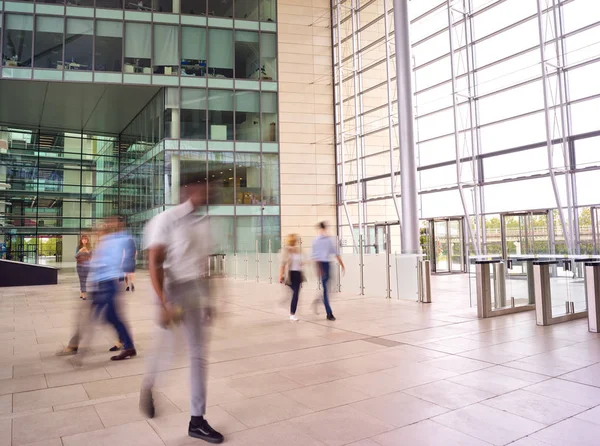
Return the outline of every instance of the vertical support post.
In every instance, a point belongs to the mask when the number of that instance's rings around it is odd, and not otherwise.
[[[268,241],[268,255],[269,261],[268,259],[269,265],[269,283],[272,284],[272,259],[272,241],[270,238]]]
[[[480,262],[476,264],[476,281],[477,303],[477,308],[478,318],[487,318],[491,316],[492,309],[491,306],[491,275],[490,277],[491,265],[489,262]]]
[[[255,269],[256,275],[256,281],[258,284],[260,275],[259,272],[259,265],[260,261],[259,256],[259,244],[258,240],[255,240],[255,265],[256,271]]]
[[[533,268],[534,278],[536,314],[536,324],[542,326],[546,326],[551,324],[552,316],[552,309],[550,287],[550,268],[548,263],[534,263]]]
[[[506,267],[504,262],[494,263],[494,279],[495,301],[495,309],[501,309],[506,307],[506,283],[505,279],[506,275]]]
[[[360,295],[364,295],[365,286],[364,285],[364,259],[363,238],[361,234],[359,237],[359,267],[360,275],[359,273],[360,279]]]
[[[548,164],[548,169],[554,194],[558,212],[567,248],[569,254],[573,254],[571,243],[570,230],[565,221],[562,205],[562,201],[560,197],[555,175],[553,161],[552,141],[549,103],[548,84],[548,79],[546,67],[545,46],[545,39],[543,29],[542,9],[541,0],[537,0],[537,13],[538,29],[540,49],[540,61],[542,74],[543,92],[545,124]]]
[[[410,24],[408,9],[408,0],[393,0],[396,67],[396,76],[398,103],[399,148],[401,176],[401,197],[402,213],[401,252],[405,254],[419,254],[419,238],[417,173],[416,166],[414,132],[412,76],[409,30]]]
[[[248,260],[248,254],[246,251],[244,262],[245,260],[245,279],[243,280],[247,281],[248,279],[248,274],[249,272],[248,267],[249,269]]]
[[[391,292],[392,294],[391,285],[391,233],[390,226],[386,224],[386,245],[385,249],[386,263],[386,279],[387,283],[386,290],[386,298],[391,299]]]
[[[388,0],[384,0],[384,30],[385,34],[386,74],[387,100],[388,130],[389,157],[390,179],[390,190],[397,218],[400,223],[401,219],[401,215],[400,208],[396,194],[396,179],[393,156],[394,142],[394,138],[393,117],[391,79],[390,55],[389,40],[389,33]]]
[[[234,260],[233,259],[234,265],[234,280],[237,280],[238,272],[238,257],[237,253],[235,253],[233,254]]]
[[[363,189],[362,174],[362,165],[364,158],[362,157],[360,148],[363,130],[359,122],[359,101],[358,92],[360,88],[358,78],[356,39],[356,0],[351,0],[351,23],[352,61],[353,89],[354,96],[355,144],[356,170],[356,181],[358,209],[358,227],[359,239],[363,234],[363,214],[364,198],[362,193]]]
[[[338,89],[339,111],[339,131],[338,136],[340,144],[341,172],[341,200],[349,227],[353,242],[353,246],[356,247],[357,243],[353,228],[353,223],[348,209],[346,197],[345,156],[344,125],[343,94],[342,86],[343,84],[342,56],[341,45],[341,8],[339,0],[336,3],[337,38],[338,80]]]
[[[589,263],[585,265],[585,285],[588,314],[588,328],[590,332],[596,333],[600,332],[600,263]]]
[[[456,77],[454,58],[455,47],[454,49],[453,31],[452,0],[447,0],[447,9],[449,32],[450,60],[452,95],[454,130],[454,137],[456,164],[456,173],[458,190],[463,209],[468,236],[471,241],[475,253],[478,257],[480,254],[479,245],[474,236],[470,221],[470,217],[464,192],[462,185],[462,169],[460,152],[459,145],[460,147],[459,133],[458,116]]]

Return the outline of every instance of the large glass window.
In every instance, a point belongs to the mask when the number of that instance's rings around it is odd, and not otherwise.
[[[33,16],[13,14],[6,14],[5,19],[3,46],[3,52],[2,57],[4,66],[13,67],[31,67],[33,31]]]
[[[123,1],[125,0],[95,0],[95,4],[96,8],[117,9],[123,9]],[[46,1],[50,2],[53,0],[48,0]]]
[[[278,140],[277,123],[278,112],[277,93],[263,92],[261,94],[262,109],[261,112],[261,126],[262,140],[266,142],[274,142]]]
[[[206,15],[206,1],[202,0],[203,1],[193,0],[181,0],[181,14],[200,15]]]
[[[245,79],[249,78],[256,79],[260,79],[261,73],[259,51],[259,36],[258,32],[240,31],[236,31],[235,36],[235,77],[239,79]]]
[[[279,173],[279,156],[275,154],[263,154],[262,171],[262,203],[265,205],[280,205]]]
[[[234,190],[236,183],[236,179],[234,176],[234,156],[233,152],[208,152],[208,173],[207,177],[209,182],[209,205],[234,205]]]
[[[207,127],[206,129],[207,121],[206,115],[207,111],[207,91],[203,89],[181,88],[181,127],[180,131],[182,139],[206,139]]]
[[[261,204],[261,171],[260,154],[248,153],[237,153],[236,156],[236,205],[257,205]]]
[[[181,29],[181,44],[182,48],[181,61],[181,74],[188,76],[205,76],[207,67],[206,52],[207,52],[206,41],[206,28],[184,26]]]
[[[260,70],[261,71],[260,78],[264,80],[277,80],[277,39],[275,34],[265,33],[261,33],[260,38],[261,65]]]
[[[258,21],[259,17],[259,6],[258,8],[259,0],[235,0],[235,19],[242,19]]]
[[[258,92],[250,91],[237,91],[235,95],[236,113],[235,117],[236,123],[236,132],[235,136],[236,140],[247,141],[260,141],[260,125],[259,104],[260,100]]]
[[[95,70],[99,71],[122,72],[122,44],[123,26],[122,22],[103,21],[99,20],[96,23],[95,58]]]
[[[271,241],[271,252],[279,252],[281,248],[281,237],[280,216],[266,216],[262,218],[263,222],[262,247],[262,252],[269,252],[269,241]]]
[[[212,140],[233,140],[233,92],[225,90],[209,90],[208,106],[209,138]]]
[[[276,19],[276,0],[262,0],[260,4],[260,15],[261,21],[274,22]]]
[[[236,248],[238,253],[254,253],[256,250],[256,242],[260,250],[261,246],[261,235],[262,231],[261,218],[260,216],[257,217],[236,217]]]
[[[211,16],[222,17],[233,18],[233,0],[208,0],[208,15]]]
[[[93,21],[85,19],[77,19],[67,18],[67,30],[65,42],[65,59],[64,68],[71,70],[91,70],[93,61]]]
[[[208,62],[209,66],[208,75],[212,77],[221,78],[233,78],[233,30],[215,29],[209,29],[209,57]]]
[[[144,23],[125,22],[125,58],[124,73],[138,73],[151,74],[151,25]]]
[[[153,62],[155,74],[174,75],[178,75],[179,63],[179,35],[177,26],[169,25],[159,25],[155,24],[153,37],[154,45],[154,53]]]
[[[63,38],[64,18],[37,16],[36,21],[35,46],[34,63],[34,67],[39,68],[57,69],[62,69],[63,51]]]

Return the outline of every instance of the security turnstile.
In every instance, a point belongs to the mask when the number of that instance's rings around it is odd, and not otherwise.
[[[600,262],[597,261],[593,262],[588,262],[584,264],[586,299],[588,311],[588,327],[590,332],[596,333],[600,332]]]

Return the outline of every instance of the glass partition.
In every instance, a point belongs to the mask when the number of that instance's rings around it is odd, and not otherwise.
[[[185,76],[205,76],[207,72],[207,62],[206,54],[207,50],[206,43],[206,28],[183,26],[181,29],[181,45],[182,49],[181,60],[181,74]]]
[[[93,59],[93,32],[94,34],[93,20],[67,18],[67,29],[65,43],[65,61],[64,68],[71,70],[91,70]]]
[[[262,154],[262,201],[263,205],[280,205],[279,173],[279,156],[275,154]]]
[[[248,258],[251,263],[255,260],[256,244],[258,241],[259,250],[261,246],[261,217],[247,216],[249,217],[236,217],[236,252],[241,253],[248,253]],[[251,275],[254,270],[253,265],[249,269]]]
[[[209,205],[234,205],[234,190],[235,186],[234,171],[234,156],[233,152],[208,152],[208,173],[207,177],[210,181],[209,186]]]
[[[34,68],[62,69],[63,53],[63,39],[64,19],[56,17],[37,16],[36,21]]]
[[[261,33],[260,38],[260,49],[261,55],[260,78],[264,80],[277,80],[277,37],[275,34],[267,33]]]
[[[233,140],[233,124],[234,120],[233,105],[233,91],[221,90],[209,90],[208,103],[208,114],[209,136],[210,140]]]
[[[5,14],[4,32],[3,41],[3,51],[2,55],[4,67],[31,67],[33,34],[33,16],[28,15],[10,14]]]
[[[236,91],[235,96],[235,106],[236,110],[235,119],[236,123],[235,132],[235,137],[237,141],[260,141],[260,124],[259,105],[260,99],[259,92],[251,91]]]
[[[260,154],[241,153],[237,153],[236,156],[235,182],[236,186],[236,205],[259,205],[261,198],[261,173]],[[260,214],[260,208],[256,208],[256,213]]]
[[[269,142],[273,142],[278,141],[277,123],[278,121],[278,107],[277,94],[269,92],[261,92],[261,127],[262,141]]]
[[[186,139],[206,139],[207,133],[207,93],[206,89],[181,88],[180,132],[180,137]]]
[[[144,23],[125,22],[125,54],[124,73],[138,73],[151,74],[151,25]]]
[[[219,29],[209,29],[209,39],[208,76],[218,78],[233,78],[233,30]]]
[[[261,72],[260,67],[259,44],[259,36],[258,32],[242,31],[235,31],[235,77],[239,79],[260,79]]]
[[[208,15],[211,16],[220,17],[233,18],[233,0],[208,0]]]
[[[153,36],[153,66],[155,74],[174,75],[178,75],[180,62],[179,57],[179,34],[177,26],[169,25],[161,25],[155,24]]]
[[[95,56],[94,69],[97,71],[118,72],[122,72],[122,61],[123,51],[122,46],[123,42],[123,26],[122,22],[118,22],[98,20],[96,22],[95,51]]]

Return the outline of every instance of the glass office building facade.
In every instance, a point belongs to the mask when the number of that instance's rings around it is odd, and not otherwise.
[[[600,253],[597,182],[600,177],[600,92],[597,81],[600,74],[600,3],[595,0],[420,0],[409,2],[413,78],[416,151],[422,245],[438,272],[460,272],[465,269],[467,254],[497,254]],[[340,234],[350,249],[362,239],[368,253],[386,249],[386,233],[392,233],[390,250],[398,251],[401,215],[395,201],[401,199],[400,181],[393,0],[339,0],[332,7],[336,108],[336,130]]]
[[[4,258],[28,262],[71,264],[79,235],[116,213],[124,216],[140,242],[143,225],[154,215],[179,202],[178,182],[187,171],[204,172],[214,186],[207,207],[199,212],[210,215],[219,231],[218,248],[223,252],[265,251],[280,248],[280,215],[276,0],[151,0],[132,1],[110,0],[48,1],[0,1],[2,63],[0,79],[3,89],[33,90],[43,85],[49,99],[58,84],[73,85],[72,92],[63,89],[53,105],[29,120],[27,111],[4,111],[0,120],[0,244]],[[103,95],[113,99],[92,127],[86,120],[101,103]],[[72,118],[81,107],[81,126],[73,126],[73,118],[60,125],[61,113]],[[131,112],[131,103],[138,103],[141,93],[147,97],[138,109]]]

